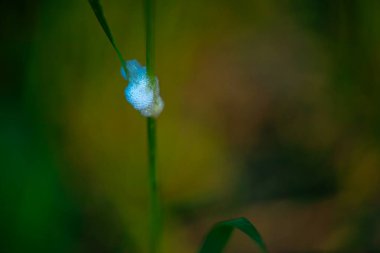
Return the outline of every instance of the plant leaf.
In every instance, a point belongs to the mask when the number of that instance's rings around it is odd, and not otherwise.
[[[103,9],[101,5],[99,0],[88,0],[91,7],[97,19],[106,35],[113,47],[116,52],[121,63],[125,71],[125,73],[129,73],[128,72],[125,65],[125,61],[120,51],[116,45],[115,41],[113,37],[103,12]]]
[[[206,237],[200,250],[199,253],[221,253],[225,247],[234,229],[238,229],[252,239],[258,246],[262,253],[266,253],[268,252],[264,243],[259,233],[252,223],[247,219],[243,217],[235,219],[229,220],[217,223],[211,230]]]

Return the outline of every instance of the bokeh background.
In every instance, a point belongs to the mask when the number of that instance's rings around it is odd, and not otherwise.
[[[163,252],[195,253],[204,235],[214,222],[244,215],[256,224],[272,252],[379,252],[380,245],[380,1],[372,0],[237,0],[183,1],[165,0],[157,1],[156,30],[156,69],[166,107],[158,122],[159,182],[164,211],[165,227]],[[127,83],[121,78],[119,61],[85,0],[17,0],[1,0],[1,33],[0,208],[0,252],[143,253],[147,250],[148,226],[148,193],[145,119],[129,106],[122,95]],[[144,63],[145,55],[143,1],[119,0],[103,0],[106,16],[124,57]],[[255,246],[243,235],[235,233],[226,252],[256,252]]]

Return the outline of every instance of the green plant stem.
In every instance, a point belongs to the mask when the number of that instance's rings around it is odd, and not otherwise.
[[[158,251],[161,234],[161,220],[159,199],[157,186],[156,167],[156,119],[149,117],[147,120],[148,148],[149,178],[150,208],[150,232],[149,253],[157,253]],[[150,80],[155,80],[154,73],[154,0],[145,0],[146,47],[146,59],[147,73]],[[99,0],[88,0],[94,13],[102,28],[117,54],[118,57],[126,73],[128,73],[124,60],[121,53],[116,44],[106,20]],[[156,89],[155,82],[150,81],[150,85],[152,89]]]
[[[154,69],[155,55],[154,44],[155,40],[154,27],[154,0],[145,0],[145,14],[146,36],[146,61],[147,73],[149,77],[154,78]]]
[[[158,251],[161,232],[160,206],[157,186],[156,165],[156,120],[152,117],[147,118],[148,142],[149,172],[150,203],[150,238],[149,253],[157,253]],[[147,73],[150,79],[150,80],[154,80],[154,32],[154,0],[145,0],[145,14],[146,36],[146,61]],[[154,89],[157,87],[153,87],[155,82],[150,82],[151,87]]]
[[[157,186],[156,163],[156,119],[149,117],[147,120],[148,142],[148,146],[149,150],[148,152],[149,160],[149,177],[150,199],[150,239],[149,252],[154,253],[158,252],[159,243],[161,231],[160,212],[160,208],[158,192]]]

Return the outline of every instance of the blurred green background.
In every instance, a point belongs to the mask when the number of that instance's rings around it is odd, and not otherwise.
[[[162,252],[195,253],[203,236],[214,222],[244,215],[256,224],[272,252],[377,252],[380,248],[380,0],[261,0],[257,1],[239,0],[157,1],[156,20],[156,69],[166,107],[158,122],[159,182],[164,209],[165,229]],[[148,193],[145,119],[124,100],[123,89],[127,84],[121,77],[117,58],[85,0],[17,0],[1,0],[1,30],[0,213],[0,252],[143,253],[147,251],[148,225]],[[103,0],[104,10],[115,37],[126,59],[137,59],[143,63],[145,58],[143,6],[141,1],[121,0]],[[226,252],[255,252],[256,248],[242,235],[236,233]]]

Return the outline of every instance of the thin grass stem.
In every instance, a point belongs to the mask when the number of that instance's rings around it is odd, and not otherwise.
[[[154,11],[154,0],[145,0],[145,15],[146,37],[146,61],[147,73],[149,77],[154,78],[154,70],[155,54],[154,45],[155,41],[154,24],[154,18],[155,20]]]
[[[150,238],[149,253],[155,253],[159,252],[159,243],[161,235],[161,222],[160,213],[161,209],[160,207],[157,183],[156,162],[156,120],[151,117],[147,117],[148,144],[149,170],[150,206]],[[150,84],[153,89],[155,89],[153,79],[154,81],[154,64],[155,60],[154,39],[154,0],[145,0],[145,12],[146,46],[146,61],[147,73],[151,81]]]
[[[149,169],[149,178],[150,200],[150,239],[149,252],[154,253],[158,252],[160,236],[161,232],[160,209],[160,205],[159,200],[157,183],[156,166],[156,119],[149,117],[147,120],[148,142]]]

